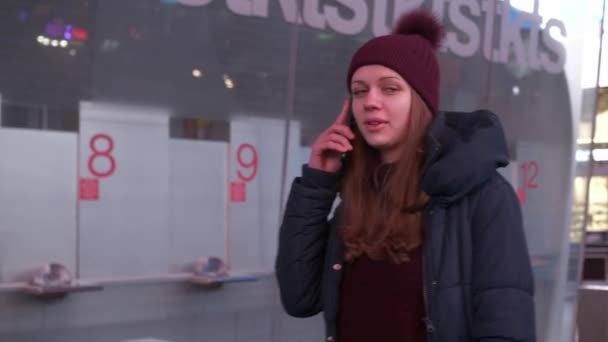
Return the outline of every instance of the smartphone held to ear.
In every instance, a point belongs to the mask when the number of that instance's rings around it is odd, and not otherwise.
[[[356,131],[356,123],[352,109],[352,96],[349,100],[348,113],[347,124],[350,129],[354,132]],[[348,151],[348,152],[342,154],[341,158],[342,160],[342,166],[343,168],[348,167],[350,160],[352,151]]]
[[[353,104],[352,96],[349,100],[348,113],[348,126],[354,133],[355,127],[356,129],[356,124],[353,111],[352,108],[352,102]]]

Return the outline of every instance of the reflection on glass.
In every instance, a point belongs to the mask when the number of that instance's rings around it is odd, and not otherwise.
[[[287,186],[307,160],[312,139],[331,122],[345,97],[346,62],[359,43],[386,31],[398,14],[418,4],[441,12],[451,34],[441,56],[443,110],[487,108],[499,114],[507,132],[512,161],[505,175],[518,191],[526,187],[524,213],[537,283],[540,341],[566,341],[571,334],[584,217],[588,214],[589,229],[602,235],[608,228],[606,207],[607,175],[599,174],[591,178],[589,213],[585,213],[593,110],[599,40],[600,0],[511,0],[511,8],[503,7],[506,1],[305,1],[298,17],[294,1],[104,0],[65,2],[4,0],[0,20],[8,33],[0,50],[0,155],[0,280],[10,282],[21,270],[54,259],[81,276],[142,275],[183,271],[184,265],[203,255],[219,255],[231,270],[272,270],[276,246],[276,232]],[[67,342],[86,341],[93,334],[104,340],[123,341],[138,336],[159,336],[172,341],[196,341],[213,333],[215,340],[285,341],[296,336],[309,342],[323,339],[321,321],[287,322],[281,313],[272,278],[247,285],[231,285],[209,296],[170,286],[122,287],[71,297],[69,306],[39,306],[1,297],[0,315],[26,312],[21,322],[9,321],[0,328],[0,341],[36,340],[49,333],[40,327],[53,327]],[[116,162],[114,175],[98,178],[90,171],[91,139],[99,133],[111,137],[115,146],[92,163],[93,169]],[[601,109],[594,139],[600,149],[608,149],[604,122],[608,117]],[[86,191],[79,184],[97,184]],[[530,165],[538,165],[537,176]]]

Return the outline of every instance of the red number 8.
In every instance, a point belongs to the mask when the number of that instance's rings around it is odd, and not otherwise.
[[[109,135],[105,134],[95,134],[90,140],[89,145],[92,153],[88,160],[88,168],[91,174],[100,178],[107,177],[113,174],[115,170],[116,166],[115,160],[111,154],[113,150],[114,146],[113,139]],[[94,166],[94,161],[98,158],[106,158],[110,163],[110,167],[107,171],[103,172],[97,171]],[[96,142],[101,139],[107,141],[108,145],[107,149],[103,151],[98,150],[96,146]]]

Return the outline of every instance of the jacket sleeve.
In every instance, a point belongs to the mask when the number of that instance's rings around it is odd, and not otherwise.
[[[324,260],[329,234],[330,224],[327,218],[330,212],[337,193],[340,176],[336,174],[328,173],[303,166],[302,177],[296,178],[292,184],[279,234],[279,244],[275,267],[282,305],[289,315],[297,317],[309,317],[317,314],[322,310],[321,297]]]
[[[496,173],[481,192],[477,206],[472,216],[473,258],[472,288],[473,294],[473,332],[475,341],[486,342],[512,341],[523,342],[535,342],[535,328],[534,283],[529,253],[523,227],[522,215],[518,199],[512,187],[503,177]]]

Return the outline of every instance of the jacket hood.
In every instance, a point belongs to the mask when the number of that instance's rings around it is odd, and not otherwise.
[[[433,199],[442,203],[449,203],[458,200],[489,179],[495,172],[497,168],[504,167],[509,164],[508,150],[504,132],[499,119],[494,113],[484,110],[470,112],[437,112],[427,134],[425,145],[426,153],[421,182],[421,188]]]

